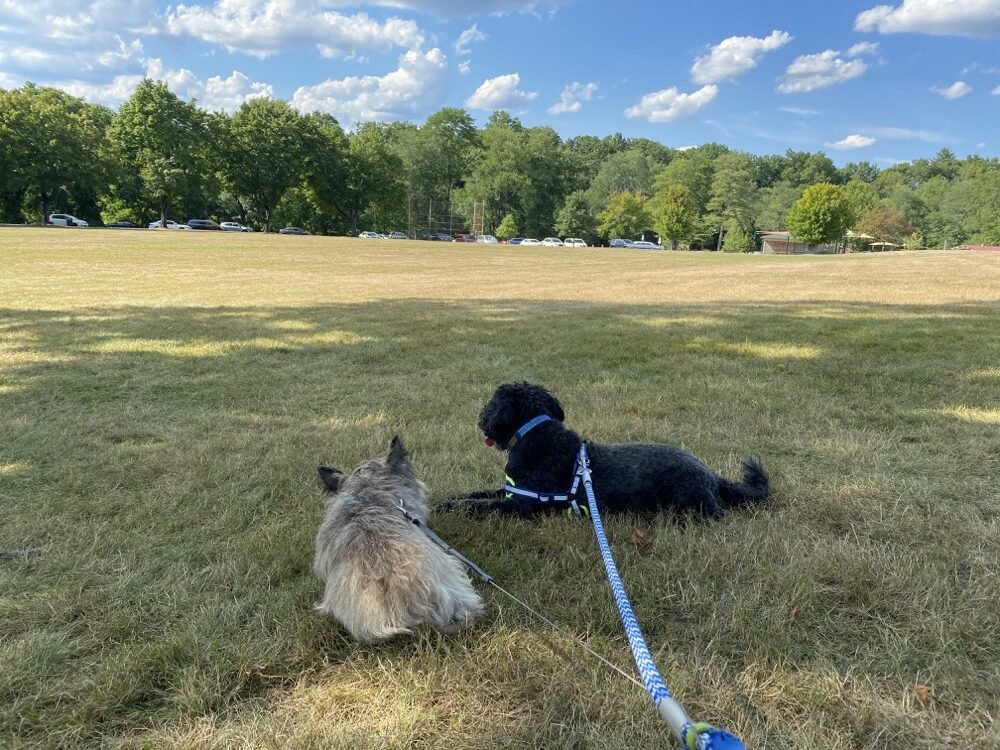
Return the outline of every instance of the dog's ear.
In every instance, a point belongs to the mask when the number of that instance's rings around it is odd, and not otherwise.
[[[334,493],[338,492],[341,485],[345,479],[345,475],[339,469],[322,466],[317,468],[320,479],[328,491]]]
[[[560,403],[548,390],[542,389],[542,399],[545,410],[550,416],[562,422],[566,419]]]
[[[407,468],[410,466],[409,455],[406,449],[402,438],[398,434],[392,438],[387,458],[387,462],[389,466],[401,468]]]

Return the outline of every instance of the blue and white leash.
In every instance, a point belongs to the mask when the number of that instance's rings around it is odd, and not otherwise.
[[[609,581],[637,668],[647,691],[661,717],[681,743],[682,747],[692,750],[745,750],[741,741],[732,734],[703,723],[694,723],[679,702],[674,699],[664,682],[652,658],[633,611],[613,558],[595,498],[586,446],[583,442],[578,455],[576,474],[581,478],[586,494],[591,517]]]

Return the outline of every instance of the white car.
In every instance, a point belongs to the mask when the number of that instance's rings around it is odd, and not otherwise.
[[[539,246],[544,244],[537,239],[529,238],[523,240],[519,243],[521,247],[526,246]]]
[[[568,238],[564,240],[563,245],[569,247],[587,247],[586,243],[583,239],[579,238]]]
[[[72,215],[60,213],[50,214],[48,219],[48,223],[55,226],[66,226],[71,227],[75,226],[84,227],[89,227],[89,223]]]
[[[499,244],[499,243],[496,237],[492,235],[480,235],[475,241],[476,243],[483,244]]]
[[[248,230],[240,224],[236,222],[223,222],[219,225],[222,230],[226,231],[237,232],[243,232]]]
[[[189,230],[192,228],[186,224],[179,224],[171,220],[166,220],[166,229],[171,230]],[[150,223],[149,226],[150,229],[159,229],[161,225],[160,219]]]
[[[648,241],[633,241],[630,248],[637,249],[658,250],[662,250],[664,246]]]
[[[540,244],[543,246],[552,247],[563,247],[563,242],[557,237],[547,237],[542,240]]]
[[[365,231],[360,233],[359,238],[366,239],[383,239],[382,235],[375,232],[369,231]]]

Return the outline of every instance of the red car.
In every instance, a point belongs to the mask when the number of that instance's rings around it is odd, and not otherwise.
[[[453,241],[456,242],[460,242],[475,243],[476,239],[475,235],[467,234],[455,234]]]

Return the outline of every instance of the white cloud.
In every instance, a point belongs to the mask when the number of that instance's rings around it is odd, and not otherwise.
[[[852,46],[846,51],[846,57],[853,58],[865,55],[877,55],[880,51],[880,44],[875,42],[861,42]]]
[[[543,7],[554,9],[566,4],[572,0],[475,0],[474,4],[466,0],[374,0],[369,4],[412,10],[442,16],[457,16],[466,17],[476,14],[485,15],[518,12],[536,12]],[[340,5],[361,4],[348,0],[341,0]]]
[[[639,103],[625,110],[626,118],[643,118],[650,122],[668,122],[680,117],[693,114],[711,102],[718,93],[718,87],[714,85],[707,85],[691,93],[680,93],[676,87],[672,87],[644,95]]]
[[[826,50],[820,53],[800,56],[790,64],[778,88],[781,93],[800,93],[809,92],[855,78],[864,74],[868,67],[867,63],[859,59],[847,60],[840,57],[840,52],[833,50]]]
[[[538,92],[526,92],[519,89],[520,77],[518,73],[513,73],[485,80],[467,100],[465,105],[470,108],[487,110],[506,109],[515,109],[523,106],[538,96]]]
[[[953,100],[963,97],[973,90],[971,86],[962,81],[957,81],[950,86],[943,88],[932,86],[930,90],[947,99]]]
[[[364,13],[346,15],[325,9],[331,4],[320,0],[217,0],[216,4],[210,7],[179,5],[168,10],[166,24],[169,33],[178,36],[188,36],[261,58],[286,50],[292,50],[310,45],[315,46],[324,57],[334,58],[345,57],[359,50],[388,51],[394,47],[419,50],[425,40],[415,21],[391,18],[381,23]]]
[[[991,91],[992,95],[1000,95],[1000,85],[999,85]]]
[[[867,128],[868,131],[879,137],[889,139],[912,140],[936,144],[943,143],[954,143],[955,139],[943,133],[925,130],[894,127],[879,127],[877,128]]]
[[[469,54],[471,44],[483,41],[487,39],[487,35],[479,30],[475,22],[472,26],[462,31],[454,45],[456,53],[464,55]]]
[[[76,0],[36,0],[29,2],[18,0],[0,0],[0,63],[21,72],[35,74],[26,77],[36,79],[38,74],[85,76],[105,74],[109,71],[140,70],[139,59],[143,52],[141,42],[131,35],[153,11],[152,0],[98,0],[89,2]]]
[[[591,100],[599,87],[596,82],[583,83],[573,82],[565,87],[560,96],[560,101],[549,108],[548,113],[553,115],[578,112],[582,106],[582,102]]]
[[[827,142],[825,146],[839,150],[846,150],[863,148],[868,147],[876,143],[876,138],[857,134],[851,134],[839,141],[835,142]]]
[[[856,31],[869,32],[876,31],[884,34],[897,33],[920,33],[936,35],[950,35],[971,37],[992,38],[1000,36],[1000,4],[995,0],[904,0],[899,6],[878,5],[857,15],[854,27]]]
[[[734,78],[754,68],[766,53],[780,48],[793,39],[787,32],[775,30],[769,36],[762,38],[746,36],[732,36],[712,47],[708,55],[697,57],[691,69],[692,80],[699,84],[708,84]]]
[[[328,80],[315,85],[298,87],[292,98],[292,104],[302,112],[319,111],[333,114],[347,127],[360,121],[404,119],[421,117],[438,108],[443,102],[447,93],[447,59],[440,49],[435,48],[425,53],[413,50],[401,55],[398,69],[383,76],[360,76]]]
[[[471,70],[471,60],[465,60],[458,63],[458,70],[460,74],[464,76],[469,74]]]
[[[23,80],[16,76],[5,72],[0,72],[0,89],[6,89],[8,90],[18,88],[23,85]]]
[[[784,106],[780,106],[778,109],[787,113],[803,116],[816,116],[822,113],[817,110],[796,107]]]
[[[81,98],[116,108],[130,96],[144,76],[165,82],[170,90],[183,100],[195,99],[199,107],[208,111],[234,112],[247,100],[273,96],[272,85],[252,81],[243,73],[234,70],[228,77],[214,76],[201,80],[191,70],[184,68],[175,69],[167,68],[159,58],[146,59],[144,75],[117,75],[108,83],[97,84],[78,80],[59,83],[53,85]]]

